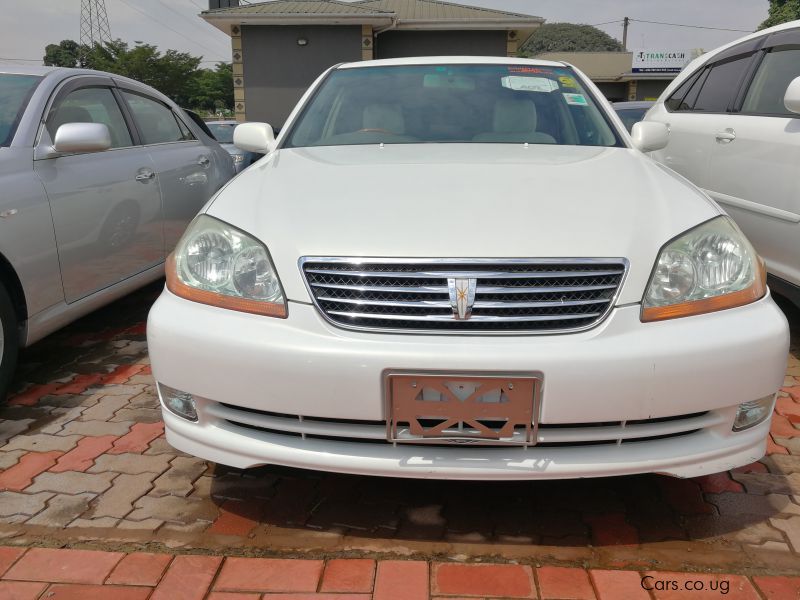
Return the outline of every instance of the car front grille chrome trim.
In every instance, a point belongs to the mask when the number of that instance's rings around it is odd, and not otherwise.
[[[299,265],[313,303],[327,321],[338,327],[357,330],[400,333],[500,335],[571,333],[586,330],[599,324],[612,310],[628,270],[628,261],[622,258],[462,259],[400,259],[357,257],[301,257]]]

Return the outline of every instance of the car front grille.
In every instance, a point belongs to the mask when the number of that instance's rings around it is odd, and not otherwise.
[[[610,444],[619,445],[636,442],[643,442],[687,436],[719,425],[725,421],[725,415],[713,411],[639,420],[559,424],[539,423],[534,447],[573,447]],[[341,442],[382,444],[392,444],[387,438],[387,425],[385,421],[373,421],[306,417],[262,411],[225,404],[214,403],[208,407],[209,414],[215,417],[228,427],[233,427],[237,432],[247,435],[247,430],[276,435],[292,436],[304,439],[322,439]],[[457,440],[443,439],[432,442],[445,446],[468,443],[463,439]],[[480,442],[485,446],[492,443]]]
[[[325,317],[336,325],[348,328],[416,332],[559,333],[583,330],[598,324],[610,311],[627,269],[625,259],[400,259],[306,257],[301,260],[301,267],[314,302]],[[471,313],[458,313],[453,286],[470,287]]]

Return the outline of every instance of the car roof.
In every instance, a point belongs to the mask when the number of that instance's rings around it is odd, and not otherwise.
[[[784,30],[800,28],[800,20],[795,20],[752,33],[721,46],[702,55],[690,62],[662,93],[658,101],[660,102],[670,94],[690,76],[695,73],[700,66],[708,63],[716,56],[727,50],[744,42]]]
[[[625,101],[621,102],[615,102],[611,104],[614,109],[627,109],[648,108],[652,107],[656,103],[653,101]]]
[[[206,121],[207,126],[208,125],[212,124],[231,125],[238,125],[239,123],[238,121],[230,119],[226,120],[220,120]]]
[[[379,66],[418,65],[433,65],[478,64],[515,65],[557,67],[565,67],[567,63],[534,59],[507,57],[473,56],[424,56],[422,57],[409,57],[363,61],[344,63],[338,66],[339,69],[346,69]]]
[[[66,70],[60,67],[36,66],[29,66],[3,63],[0,60],[0,74],[15,74],[26,75],[45,76],[60,70]]]

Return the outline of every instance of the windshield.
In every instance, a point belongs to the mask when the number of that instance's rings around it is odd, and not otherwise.
[[[631,132],[634,124],[643,120],[645,114],[648,110],[648,108],[633,108],[631,109],[617,109],[616,111],[622,121],[629,132]]]
[[[412,65],[347,68],[332,71],[304,109],[286,139],[285,147],[374,144],[443,143],[518,143],[598,146],[622,146],[621,142],[590,94],[582,85],[571,68],[528,65],[465,64],[461,65]]]
[[[15,74],[0,74],[0,147],[10,145],[27,103],[39,82],[42,78],[38,76]]]
[[[235,123],[208,123],[207,125],[216,140],[221,143],[233,143],[233,132],[237,124]]]

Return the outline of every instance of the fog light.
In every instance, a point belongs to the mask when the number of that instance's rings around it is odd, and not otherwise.
[[[775,395],[773,394],[754,401],[750,401],[740,404],[736,416],[733,426],[733,431],[741,431],[754,426],[764,421],[770,416],[773,406]]]
[[[157,387],[162,404],[169,410],[178,416],[188,420],[196,422],[198,420],[195,402],[193,396],[189,393],[178,390],[162,384],[158,383]]]

